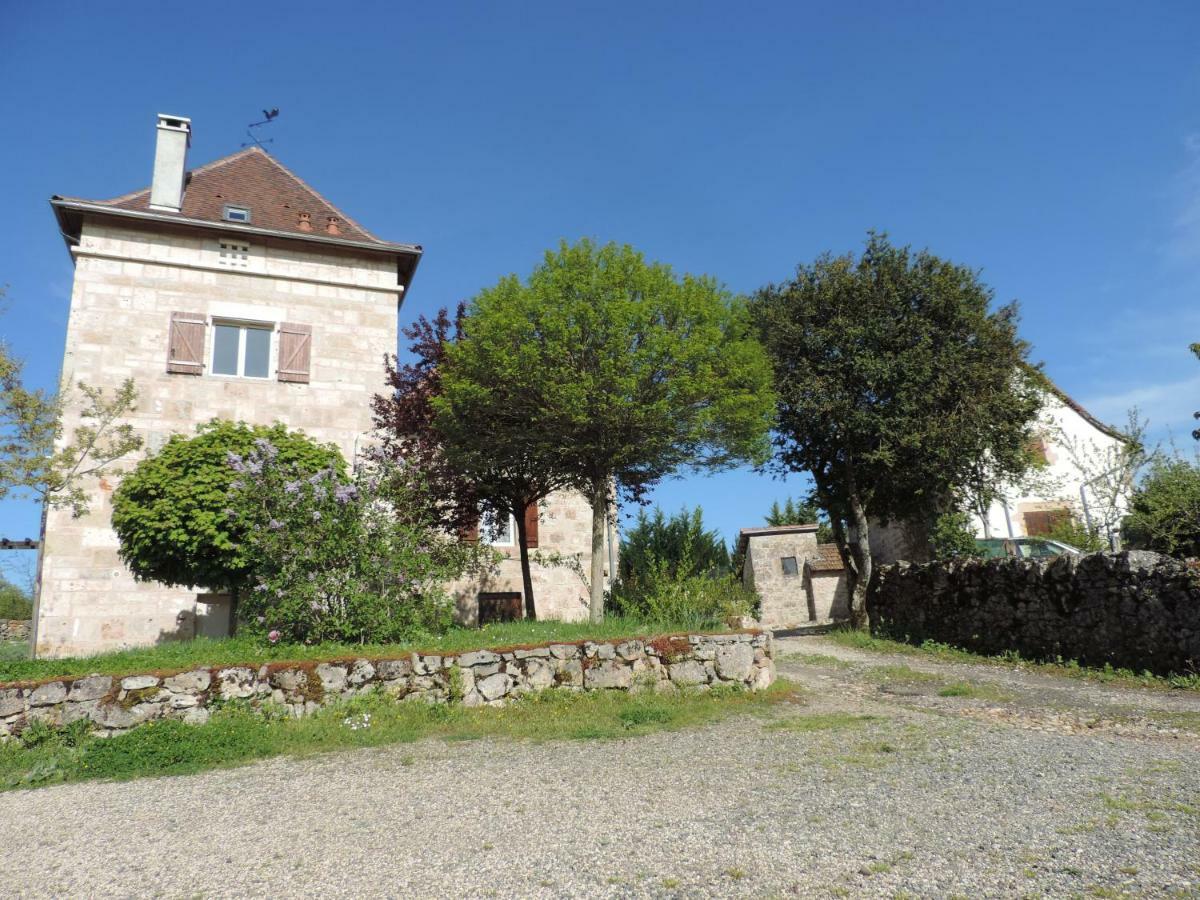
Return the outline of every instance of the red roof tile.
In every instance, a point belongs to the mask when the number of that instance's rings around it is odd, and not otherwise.
[[[299,235],[335,236],[342,239],[387,245],[343,213],[292,172],[259,147],[251,147],[207,164],[188,173],[180,217],[203,221],[224,222],[224,207],[228,204],[250,208],[250,226]],[[146,188],[110,200],[86,201],[125,210],[171,215],[171,211],[151,210],[149,205],[150,189]],[[301,214],[307,214],[310,227],[307,231],[301,227]],[[330,219],[334,220],[336,231],[328,231]]]

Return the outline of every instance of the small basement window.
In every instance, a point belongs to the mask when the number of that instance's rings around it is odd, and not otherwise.
[[[242,223],[249,223],[251,219],[250,209],[246,207],[226,204],[223,210],[223,218],[227,221]]]
[[[784,576],[798,576],[798,566],[796,557],[790,556],[781,558],[782,568]]]
[[[210,371],[216,375],[252,378],[270,378],[270,358],[272,326],[268,324],[247,324],[223,322],[214,322],[214,335],[211,366]]]
[[[248,267],[248,260],[249,244],[230,241],[220,241],[218,263],[223,266],[244,268]]]

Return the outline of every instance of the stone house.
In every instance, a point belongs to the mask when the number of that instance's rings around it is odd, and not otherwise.
[[[128,419],[153,453],[173,433],[192,434],[198,425],[215,417],[265,424],[278,421],[336,445],[351,462],[371,438],[371,396],[386,389],[382,358],[397,349],[398,315],[423,251],[419,245],[384,241],[364,229],[258,146],[251,147],[190,171],[186,164],[193,126],[186,117],[159,115],[151,186],[107,201],[56,196],[50,201],[75,268],[60,384],[67,394],[63,432],[69,436],[80,422],[81,398],[66,389],[80,381],[112,392],[126,377],[136,380],[139,407]],[[76,520],[67,509],[46,511],[34,643],[37,655],[82,654],[167,640],[229,633],[228,599],[135,580],[119,560],[117,539],[110,526],[111,495],[118,478],[110,475],[85,484],[91,512]],[[513,565],[512,522],[492,528],[489,536],[506,557],[495,574],[482,582],[453,585],[461,617],[468,622],[519,614],[520,578]],[[589,518],[582,498],[560,494],[529,513],[540,549],[569,556],[581,554],[585,572],[590,558]],[[579,578],[562,567],[538,565],[534,572],[539,613],[570,619],[585,615],[586,590]]]
[[[737,557],[742,560],[740,576],[745,587],[758,593],[761,603],[759,617],[764,627],[779,630],[818,624],[827,624],[846,619],[849,611],[844,565],[834,544],[818,544],[816,523],[741,529],[738,540]]]

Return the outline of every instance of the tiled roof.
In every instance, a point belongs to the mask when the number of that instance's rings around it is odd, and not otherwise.
[[[827,543],[818,545],[818,556],[809,558],[806,563],[811,571],[840,571],[845,568],[836,544]]]
[[[1031,364],[1025,364],[1024,369],[1040,386],[1059,399],[1062,403],[1075,412],[1092,426],[1101,432],[1115,439],[1128,443],[1132,441],[1131,436],[1120,430],[1099,420],[1057,385],[1038,367]]]
[[[250,209],[250,226],[299,235],[333,236],[345,240],[388,245],[348,217],[292,172],[259,147],[251,147],[189,171],[181,210],[177,213],[149,208],[150,188],[145,188],[110,200],[84,201],[118,209],[223,223],[226,203]],[[307,214],[308,229],[301,226],[302,214]],[[334,219],[332,231],[329,220]]]

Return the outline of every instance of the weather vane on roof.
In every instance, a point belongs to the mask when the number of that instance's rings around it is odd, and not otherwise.
[[[263,140],[258,137],[253,130],[269,124],[279,116],[279,108],[263,109],[264,120],[252,123],[247,126],[247,135],[250,141],[242,143],[241,147],[246,147],[252,144],[266,151],[264,144],[273,143],[273,139],[269,139]]]

